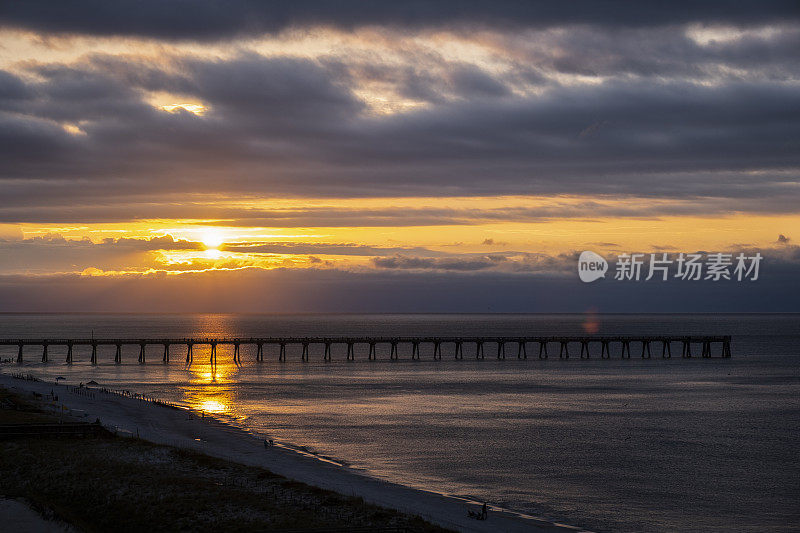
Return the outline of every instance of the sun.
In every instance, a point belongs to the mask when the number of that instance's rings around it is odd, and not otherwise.
[[[224,241],[224,235],[218,230],[211,229],[204,232],[201,238],[201,240],[206,247],[210,249],[217,249]]]

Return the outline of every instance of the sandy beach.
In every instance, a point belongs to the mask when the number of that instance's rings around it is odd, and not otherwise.
[[[102,384],[95,387],[85,387],[79,392],[74,392],[75,384],[58,384],[18,379],[6,374],[0,374],[0,386],[13,390],[49,395],[53,391],[59,402],[50,402],[50,409],[69,417],[92,421],[99,419],[103,426],[119,435],[136,437],[155,443],[194,450],[212,456],[251,466],[262,467],[287,478],[349,496],[361,496],[368,502],[418,516],[443,527],[466,532],[501,531],[509,532],[536,531],[578,531],[575,528],[490,507],[489,519],[484,522],[468,518],[467,511],[478,507],[477,503],[377,480],[339,463],[312,455],[281,442],[265,448],[263,436],[254,435],[214,417],[184,409],[173,408],[149,401],[100,390]]]

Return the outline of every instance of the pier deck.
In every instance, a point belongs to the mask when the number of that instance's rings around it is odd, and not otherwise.
[[[692,358],[692,345],[699,345],[702,358],[712,358],[712,345],[720,345],[716,357],[731,358],[731,336],[615,336],[500,336],[472,337],[468,336],[372,337],[267,337],[173,338],[141,338],[0,339],[0,346],[18,346],[17,362],[23,362],[24,347],[41,346],[41,362],[48,362],[48,347],[63,346],[67,348],[66,362],[73,362],[73,348],[77,346],[91,346],[91,363],[97,364],[99,346],[116,346],[114,362],[122,363],[122,346],[136,346],[139,350],[138,362],[146,363],[147,346],[159,346],[163,348],[162,362],[170,362],[170,347],[180,346],[186,349],[186,363],[192,363],[194,346],[210,346],[210,362],[217,363],[217,346],[233,346],[233,362],[241,362],[241,346],[255,346],[255,361],[264,361],[264,346],[279,346],[278,361],[287,361],[287,345],[302,348],[299,360],[309,361],[309,346],[318,345],[323,347],[323,361],[331,361],[333,345],[347,345],[346,360],[355,360],[355,345],[369,346],[367,360],[377,359],[377,345],[388,345],[390,359],[398,359],[401,345],[416,360],[420,359],[420,345],[432,346],[433,359],[442,359],[442,346],[452,346],[455,359],[464,359],[464,345],[474,346],[474,357],[484,360],[486,344],[495,349],[497,359],[506,359],[506,345],[516,348],[517,359],[527,359],[530,346],[539,359],[547,359],[549,355],[548,347],[556,346],[560,358],[570,358],[570,345],[575,351],[579,345],[580,358],[592,358],[611,359],[612,350],[622,358],[631,358],[631,344],[641,348],[641,358],[652,358],[651,344],[661,348],[661,358],[671,358],[673,344],[681,346],[681,358]]]

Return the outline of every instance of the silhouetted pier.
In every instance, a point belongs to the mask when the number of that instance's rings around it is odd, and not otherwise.
[[[401,352],[409,355],[414,360],[420,360],[420,346],[432,347],[432,359],[441,359],[443,346],[451,347],[454,359],[463,359],[465,346],[473,349],[470,355],[483,360],[488,350],[499,359],[506,359],[507,346],[512,352],[516,348],[517,359],[527,359],[529,352],[541,359],[548,359],[551,353],[563,359],[578,354],[581,359],[595,358],[610,359],[613,353],[624,359],[631,357],[631,346],[645,359],[660,351],[661,358],[671,358],[673,346],[680,347],[681,358],[691,358],[694,352],[704,358],[731,358],[731,336],[546,336],[524,337],[449,337],[427,336],[422,337],[292,337],[214,338],[86,339],[0,339],[0,346],[18,346],[18,362],[23,362],[24,348],[40,346],[42,363],[49,361],[48,349],[53,346],[66,347],[66,363],[72,363],[75,346],[91,346],[91,363],[98,363],[98,347],[103,346],[115,346],[114,362],[122,363],[123,346],[138,347],[138,362],[146,363],[148,347],[157,347],[163,350],[161,359],[165,364],[170,361],[170,348],[181,347],[185,351],[186,363],[193,362],[193,349],[198,346],[210,346],[210,363],[216,364],[218,346],[233,347],[232,356],[234,363],[241,363],[241,346],[255,347],[255,361],[264,361],[265,347],[277,348],[278,361],[287,361],[287,347],[292,346],[299,352],[299,361],[309,361],[309,346],[321,346],[324,361],[332,361],[332,345],[346,345],[346,360],[356,360],[356,345],[368,348],[366,360],[377,360],[377,345],[388,347],[389,359],[396,360]],[[719,350],[712,350],[712,346],[718,346]]]

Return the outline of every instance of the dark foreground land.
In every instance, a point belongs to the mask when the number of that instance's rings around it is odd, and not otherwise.
[[[84,531],[295,531],[382,531],[439,532],[446,531],[419,518],[365,503],[361,498],[349,497],[289,480],[263,469],[245,466],[181,449],[107,435],[91,437],[26,437],[0,440],[0,497],[24,499],[45,516],[52,516]],[[51,416],[41,412],[27,399],[0,388],[0,424],[41,423],[56,422]]]

